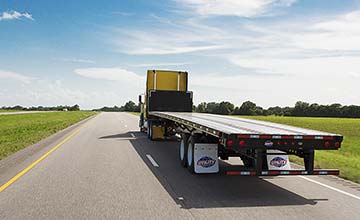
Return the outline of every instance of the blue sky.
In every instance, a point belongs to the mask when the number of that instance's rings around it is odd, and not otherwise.
[[[4,106],[20,104],[26,106],[72,104],[78,103],[82,108],[95,108],[103,106],[121,105],[130,98],[136,102],[138,94],[144,91],[146,69],[169,69],[189,71],[190,83],[189,87],[194,93],[194,103],[227,100],[239,106],[243,101],[250,100],[264,107],[293,105],[297,100],[322,103],[360,104],[360,0],[219,0],[117,1],[113,0],[103,1],[0,1],[0,106]]]

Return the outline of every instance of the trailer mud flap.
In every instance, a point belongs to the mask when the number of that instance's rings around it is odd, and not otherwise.
[[[194,160],[195,164],[194,165],[195,169],[195,173],[215,173],[219,172],[218,151],[218,145],[216,144],[196,143],[194,146]]]
[[[291,168],[289,159],[288,155],[282,155],[284,154],[276,155],[271,154],[266,156],[267,160],[268,170],[290,170]]]

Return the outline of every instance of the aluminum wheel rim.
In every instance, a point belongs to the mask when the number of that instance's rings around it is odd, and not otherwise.
[[[190,167],[192,164],[192,159],[193,161],[192,154],[192,147],[191,143],[189,143],[188,148],[188,156],[187,154],[188,160],[188,166]]]
[[[184,147],[185,143],[184,145],[184,139],[181,140],[180,149],[180,159],[183,160],[184,160],[184,151],[185,151]]]

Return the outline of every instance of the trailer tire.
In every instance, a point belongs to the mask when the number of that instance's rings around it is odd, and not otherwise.
[[[152,140],[152,125],[151,121],[148,121],[147,135],[148,139]]]
[[[197,144],[199,139],[197,135],[192,135],[189,139],[188,143],[187,160],[187,169],[188,169],[190,173],[195,173],[195,167],[194,162],[195,164],[194,157],[194,146],[196,142]]]
[[[189,135],[187,134],[182,134],[179,148],[179,153],[180,163],[182,167],[187,167],[187,157],[188,147]]]

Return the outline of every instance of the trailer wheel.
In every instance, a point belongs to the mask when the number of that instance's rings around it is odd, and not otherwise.
[[[181,136],[181,140],[180,144],[179,149],[180,162],[182,167],[187,167],[187,157],[188,147],[189,135],[185,134],[182,134]]]
[[[198,141],[198,137],[196,135],[192,135],[189,139],[188,143],[187,160],[187,167],[190,173],[195,173],[194,158],[194,146]]]
[[[152,125],[151,121],[148,121],[147,135],[148,139],[152,140]]]

